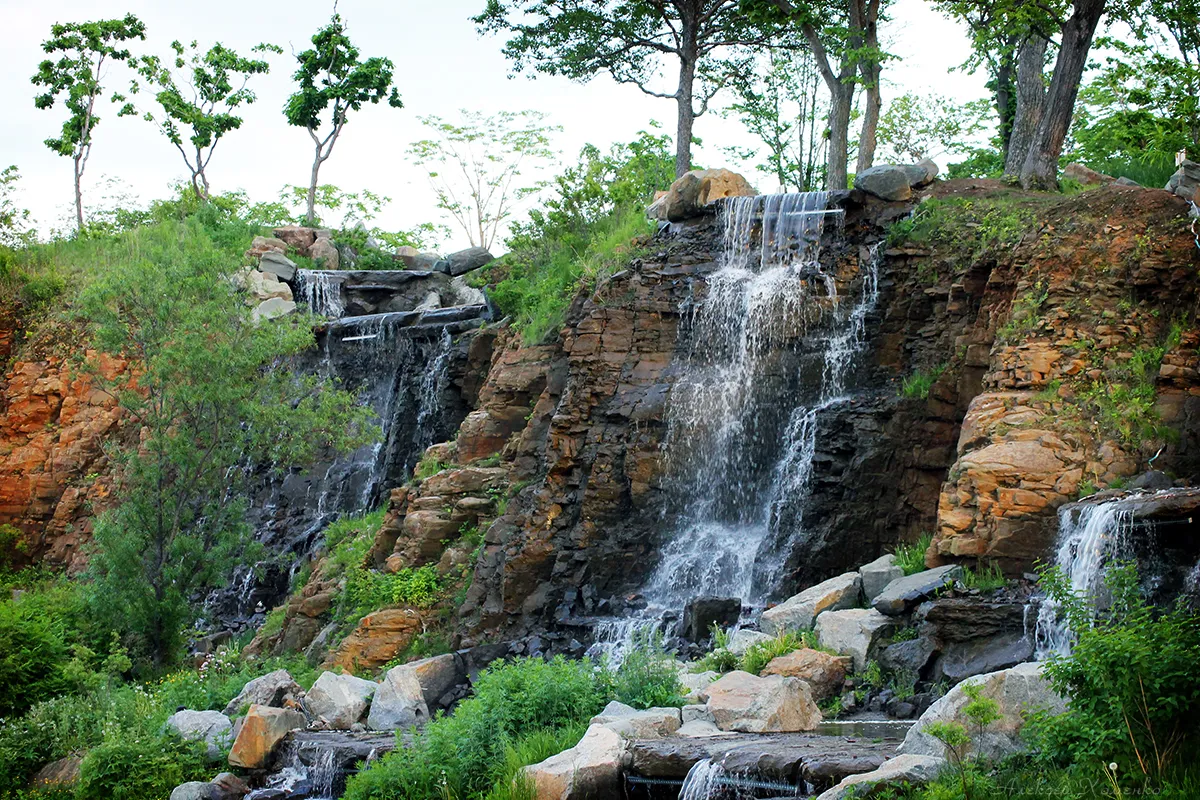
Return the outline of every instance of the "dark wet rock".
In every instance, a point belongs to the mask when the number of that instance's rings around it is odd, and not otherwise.
[[[741,610],[741,598],[725,598],[708,596],[696,598],[690,601],[684,611],[681,634],[684,639],[697,643],[709,638],[711,629],[714,624],[722,629],[726,629],[737,623]]]
[[[919,679],[934,652],[936,646],[929,636],[920,636],[915,639],[890,644],[880,652],[880,661],[882,666],[894,673],[904,673]]]
[[[1020,631],[1014,631],[962,642],[952,642],[946,645],[936,663],[933,676],[934,680],[943,678],[955,684],[969,677],[1003,670],[1031,660],[1034,652],[1034,644],[1031,637]]]
[[[482,267],[494,260],[494,256],[484,247],[472,247],[449,255],[437,262],[434,268],[438,271],[455,277],[466,274]]]

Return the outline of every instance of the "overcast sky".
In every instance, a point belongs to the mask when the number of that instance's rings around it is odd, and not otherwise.
[[[425,136],[417,117],[433,114],[451,118],[460,107],[483,112],[532,109],[546,112],[564,130],[555,141],[565,163],[575,157],[583,143],[606,145],[631,139],[653,119],[674,131],[674,102],[645,97],[637,89],[600,77],[585,85],[547,76],[511,78],[497,37],[481,38],[468,18],[482,9],[485,0],[341,0],[339,8],[364,56],[385,56],[392,59],[405,108],[369,107],[351,118],[320,179],[348,190],[368,189],[394,199],[378,224],[387,229],[408,228],[437,216],[425,175],[406,155],[407,144]],[[287,126],[280,109],[291,90],[292,51],[299,52],[332,11],[329,0],[171,2],[143,0],[0,0],[6,45],[0,49],[0,107],[6,110],[0,130],[0,168],[15,163],[23,175],[21,198],[43,228],[62,224],[71,212],[71,161],[50,152],[41,142],[58,131],[65,116],[61,106],[48,112],[34,109],[30,79],[43,55],[40,48],[52,23],[118,17],[132,11],[146,23],[148,37],[141,51],[165,54],[172,39],[197,40],[205,48],[216,40],[241,52],[262,41],[281,44],[286,54],[274,59],[272,74],[255,80],[259,102],[245,110],[246,125],[222,141],[208,171],[215,192],[242,188],[257,200],[274,199],[283,185],[307,183],[313,148],[305,130]],[[884,33],[897,60],[888,63],[885,98],[907,90],[936,92],[960,102],[985,96],[984,76],[949,72],[969,56],[965,31],[931,10],[926,0],[898,0]],[[137,118],[117,119],[111,109],[99,127],[85,180],[93,204],[106,177],[114,180],[141,202],[169,195],[168,184],[187,175],[179,154],[154,127]],[[704,142],[696,160],[710,167],[727,161],[722,146],[751,143],[735,122],[711,114],[698,121],[696,133]],[[764,191],[775,189],[746,165],[736,164]],[[460,234],[448,247],[464,243]]]

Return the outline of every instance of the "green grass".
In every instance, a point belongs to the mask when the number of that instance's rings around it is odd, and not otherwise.
[[[1037,219],[1047,206],[1061,199],[1050,194],[1044,199],[1014,192],[1006,192],[984,197],[951,197],[934,199],[921,204],[912,215],[893,224],[888,233],[889,247],[909,243],[933,247],[939,251],[960,256],[960,271],[965,270],[971,260],[990,250],[1011,249],[1029,233],[1037,230]],[[935,273],[928,276],[929,282],[935,282],[939,276]]]
[[[994,562],[990,562],[985,566],[981,564],[975,568],[964,567],[962,581],[966,588],[988,592],[1002,588],[1007,585],[1007,580],[998,564]]]
[[[896,557],[896,565],[902,569],[905,575],[915,574],[925,570],[925,554],[932,542],[932,533],[925,533],[916,542],[911,544],[904,543],[898,544],[893,552]]]
[[[920,370],[903,379],[901,389],[901,395],[907,398],[924,400],[928,398],[934,384],[949,367],[949,364],[944,363],[926,371]]]

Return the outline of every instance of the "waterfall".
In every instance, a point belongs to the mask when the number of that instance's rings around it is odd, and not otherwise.
[[[721,781],[727,774],[720,764],[713,762],[709,759],[704,759],[693,764],[685,778],[679,796],[679,800],[714,800],[721,794]]]
[[[878,303],[881,247],[862,252],[858,271],[861,287],[852,304],[839,297],[837,282],[820,264],[821,240],[831,222],[840,223],[842,211],[828,208],[828,192],[727,199],[723,211],[723,256],[718,270],[707,279],[707,296],[684,312],[681,374],[670,394],[664,451],[675,526],[643,591],[649,607],[636,618],[601,623],[595,634],[601,649],[613,656],[635,631],[658,625],[655,617],[667,609],[680,609],[694,596],[717,595],[763,603],[778,587],[788,546],[800,526],[811,481],[822,414],[845,402],[852,367],[865,344],[866,322]]]
[[[296,277],[300,299],[307,305],[312,313],[332,318],[340,318],[345,312],[345,306],[342,297],[342,285],[345,279],[345,273],[323,270],[297,270]]]
[[[1104,595],[1104,573],[1106,565],[1129,554],[1132,511],[1121,499],[1107,502],[1065,508],[1059,510],[1059,541],[1055,562],[1066,577],[1070,590],[1076,595],[1097,603]],[[1067,655],[1074,645],[1075,635],[1060,612],[1059,604],[1046,597],[1041,604],[1036,625],[1036,657],[1040,660],[1052,655]]]

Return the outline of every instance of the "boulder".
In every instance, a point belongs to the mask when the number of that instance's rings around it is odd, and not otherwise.
[[[859,568],[862,584],[863,595],[868,603],[872,602],[890,583],[905,576],[903,570],[895,564],[896,558],[894,554],[887,554]]]
[[[716,724],[721,730],[757,733],[805,731],[813,730],[821,719],[821,713],[813,699],[808,684],[798,679],[779,676],[760,677],[741,671],[732,671],[712,684],[701,693]]]
[[[367,721],[368,727],[373,730],[398,730],[421,725],[429,720],[430,714],[421,684],[413,670],[400,666],[388,671],[375,694]]]
[[[192,781],[180,785],[173,789],[168,800],[217,800],[218,796],[217,790],[210,782]]]
[[[242,278],[242,284],[251,297],[251,301],[261,302],[275,298],[290,301],[294,300],[293,292],[289,286],[278,278],[275,274],[253,269],[247,269]]]
[[[1113,185],[1128,187],[1141,187],[1141,184],[1125,176],[1120,176],[1113,183]]]
[[[940,171],[938,165],[930,159],[925,159],[913,165],[907,165],[903,167],[912,188],[922,188],[931,184],[935,181]]]
[[[714,625],[722,629],[730,628],[737,623],[741,612],[741,598],[727,598],[706,596],[692,599],[685,608],[683,617],[681,635],[689,641],[697,643],[709,638],[710,631]]]
[[[285,281],[293,280],[297,269],[296,264],[280,252],[271,250],[264,253],[260,258],[259,271],[274,275]]]
[[[909,730],[899,750],[902,754],[943,757],[945,750],[944,744],[924,731],[927,725],[939,721],[957,721],[965,725],[972,736],[969,752],[995,761],[1023,749],[1019,734],[1028,712],[1044,708],[1055,714],[1066,712],[1066,701],[1055,693],[1042,673],[1042,664],[1026,663],[1012,668],[968,679],[955,687],[923,713],[915,726]],[[1001,719],[987,726],[980,736],[962,711],[971,700],[963,689],[970,685],[982,685],[982,695],[998,702]]]
[[[292,678],[286,670],[280,669],[249,681],[242,690],[226,707],[223,712],[225,716],[234,716],[240,714],[252,705],[266,706],[282,708],[288,700],[300,700],[304,694],[303,690]]]
[[[945,759],[938,757],[919,755],[902,755],[885,762],[875,770],[846,777],[835,786],[818,796],[816,800],[844,800],[869,796],[875,787],[890,785],[921,785],[933,781],[946,765]]]
[[[417,682],[421,688],[422,695],[428,708],[433,709],[437,707],[441,698],[448,692],[468,680],[467,676],[461,665],[461,661],[452,654],[444,654],[398,666],[389,672],[401,671],[409,673]]]
[[[713,682],[721,676],[716,672],[711,670],[700,673],[693,673],[681,670],[679,677],[679,682],[684,692],[685,698],[690,701],[697,700],[700,694]]]
[[[312,228],[292,225],[274,229],[273,233],[276,238],[286,243],[288,247],[293,249],[303,254],[313,245],[317,238],[317,231]]]
[[[256,323],[272,320],[293,313],[298,305],[293,301],[285,300],[279,296],[267,300],[255,307],[251,314],[252,321]]]
[[[44,765],[32,776],[30,783],[31,788],[70,787],[79,781],[82,758],[78,756],[68,756]]]
[[[472,247],[449,255],[437,262],[434,267],[437,271],[456,277],[470,272],[480,268],[494,260],[494,256],[484,247]]]
[[[217,800],[239,800],[250,792],[250,787],[240,777],[228,772],[224,772],[217,775],[210,784],[217,792]]]
[[[349,675],[332,673],[327,671],[320,675],[307,694],[304,705],[309,714],[316,718],[323,718],[332,730],[348,730],[361,719],[378,687],[374,682]]]
[[[729,650],[736,655],[742,655],[754,644],[772,641],[773,637],[762,632],[746,629],[740,629],[732,634],[728,647]]]
[[[900,615],[962,576],[962,569],[958,565],[950,564],[904,577],[891,582],[872,602],[873,607],[879,612],[890,615]]]
[[[231,765],[251,769],[260,769],[267,765],[276,746],[293,730],[305,727],[307,720],[303,713],[289,709],[252,705],[246,715],[238,732],[228,759]]]
[[[933,640],[925,634],[914,639],[890,644],[882,650],[879,659],[882,666],[893,673],[905,673],[918,679],[927,665],[935,649]]]
[[[404,650],[422,629],[422,621],[419,613],[406,607],[378,611],[364,617],[352,633],[346,637],[324,665],[326,669],[340,669],[346,672],[373,672],[388,663]]]
[[[815,620],[822,612],[856,607],[861,593],[861,579],[858,572],[848,572],[825,581],[807,589],[776,606],[763,612],[760,625],[769,633],[779,634],[789,631],[811,630]]]
[[[808,685],[815,700],[821,702],[840,693],[851,661],[849,658],[836,656],[812,649],[800,649],[774,659],[767,665],[761,673],[763,677],[775,675],[800,679]]]
[[[621,796],[621,762],[624,746],[619,734],[601,725],[592,725],[577,745],[538,764],[525,767],[520,774],[532,784],[536,800],[594,800]]]
[[[958,683],[970,677],[1000,671],[1028,661],[1034,656],[1034,642],[1022,632],[1013,631],[999,634],[995,636],[973,639],[963,642],[951,642],[943,645],[941,657],[937,661],[933,680],[945,679],[952,683]]]
[[[223,750],[229,747],[232,740],[232,723],[226,715],[217,711],[200,711],[184,710],[175,713],[166,720],[165,727],[187,740],[202,740],[206,742],[208,757],[212,760],[218,760]]]
[[[682,723],[681,710],[677,708],[653,708],[641,711],[616,701],[611,701],[600,714],[592,718],[590,725],[602,725],[628,739],[640,739],[657,738],[673,734],[678,731]]]
[[[338,270],[340,265],[340,254],[330,238],[318,238],[309,249],[310,257],[318,268],[326,270]]]
[[[820,645],[852,657],[855,671],[860,671],[864,669],[868,660],[872,657],[880,639],[899,627],[895,620],[873,609],[848,609],[823,613],[817,620],[816,633]]]
[[[903,167],[891,165],[878,165],[865,170],[855,176],[854,184],[855,188],[884,200],[893,202],[909,200],[912,196],[912,185],[908,174]]]
[[[708,213],[710,205],[721,198],[741,196],[756,196],[757,192],[742,175],[723,169],[689,172],[677,179],[666,193],[648,207],[647,213],[650,218],[674,222],[682,222]]]
[[[1111,176],[1104,174],[1078,163],[1071,163],[1064,168],[1063,175],[1064,179],[1076,181],[1083,186],[1108,184],[1113,183],[1115,179]]]

